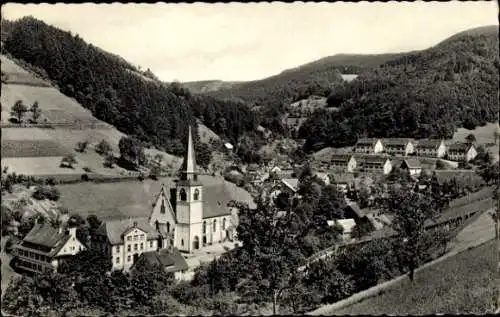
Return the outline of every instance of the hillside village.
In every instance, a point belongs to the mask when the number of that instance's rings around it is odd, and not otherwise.
[[[2,170],[2,315],[238,315],[303,314],[322,309],[407,274],[412,284],[421,267],[493,239],[499,231],[494,212],[498,201],[500,126],[489,116],[490,102],[480,99],[482,117],[475,122],[451,127],[419,125],[424,130],[402,130],[394,133],[362,131],[350,108],[354,102],[367,102],[349,94],[379,65],[404,58],[404,54],[383,54],[376,56],[332,56],[257,82],[221,82],[162,83],[150,69],[143,71],[118,56],[88,45],[80,38],[30,17],[13,22],[2,20],[1,166]],[[96,65],[80,71],[95,79],[84,78],[49,49],[39,49],[35,33],[74,47],[76,59],[94,55]],[[25,53],[29,49],[68,67],[56,70]],[[485,314],[493,312],[492,291],[486,286],[480,295]],[[474,239],[464,237],[473,230]],[[346,118],[340,124],[334,116]]]

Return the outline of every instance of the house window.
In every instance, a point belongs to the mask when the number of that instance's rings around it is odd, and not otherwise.
[[[120,257],[116,257],[116,264],[119,264],[120,262]]]
[[[142,243],[140,243],[140,250],[143,250],[144,248],[144,244]]]
[[[215,232],[216,231],[216,227],[217,223],[216,219],[214,219],[213,224],[213,231]]]
[[[150,248],[153,248],[153,241],[150,241]]]
[[[187,199],[187,197],[185,189],[181,189],[180,192],[180,200],[182,201],[186,201]]]
[[[138,249],[138,245],[136,244],[134,244],[134,251],[137,251]]]
[[[137,241],[138,239],[138,235],[134,235],[134,241]]]
[[[164,201],[162,198],[162,202],[161,206],[160,211],[161,214],[165,214],[165,209],[166,211]]]
[[[131,247],[130,243],[127,247],[127,251],[130,252],[131,252]]]
[[[141,234],[140,237],[141,240],[145,239],[144,238],[144,234]]]
[[[131,255],[127,256],[127,262],[130,262],[131,260],[131,256],[129,256]]]
[[[194,200],[199,200],[199,195],[200,193],[198,189],[195,189],[194,194]]]
[[[130,236],[128,236],[127,239],[127,241],[131,241],[132,237]]]
[[[227,219],[223,218],[223,224],[221,225],[223,225],[222,229],[225,230],[226,228],[226,220]]]
[[[120,251],[120,246],[116,246],[116,252],[119,253]]]

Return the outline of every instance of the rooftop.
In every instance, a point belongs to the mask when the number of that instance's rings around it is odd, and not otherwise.
[[[144,261],[151,265],[159,265],[165,269],[166,271],[170,273],[187,270],[188,269],[188,265],[185,259],[182,255],[178,250],[174,248],[175,249],[162,249],[158,251],[150,251],[142,253],[142,254],[136,263]]]
[[[423,139],[418,141],[417,146],[418,147],[422,148],[426,148],[437,149],[443,141],[439,139]]]

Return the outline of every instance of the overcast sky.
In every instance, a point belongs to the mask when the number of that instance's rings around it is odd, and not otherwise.
[[[231,80],[251,80],[263,78],[323,57],[340,53],[356,53],[361,54],[399,52],[427,48],[460,31],[479,26],[498,24],[498,7],[496,1],[452,2],[329,3],[301,3],[207,4],[203,3],[187,4],[53,4],[26,5],[10,3],[1,7],[3,16],[8,19],[17,19],[23,16],[31,15],[57,27],[77,33],[85,40],[110,52],[120,55],[132,63],[145,69],[149,68],[161,79],[167,81],[175,80],[186,81],[214,79]]]

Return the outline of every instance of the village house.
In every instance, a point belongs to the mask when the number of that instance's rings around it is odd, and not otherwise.
[[[413,143],[411,139],[393,138],[387,138],[389,139],[385,139],[381,140],[382,144],[383,144],[384,152],[393,155],[400,155],[407,156],[414,153],[415,149]]]
[[[414,158],[409,158],[404,160],[403,160],[400,166],[401,169],[408,170],[410,174],[410,176],[418,176],[422,173],[422,168],[421,164],[419,160]]]
[[[162,187],[153,204],[149,216],[126,219],[117,219],[104,221],[98,229],[93,239],[92,245],[97,249],[105,252],[112,262],[115,270],[121,269],[128,270],[138,259],[142,253],[169,248],[175,248],[182,252],[191,253],[208,245],[219,243],[228,240],[233,241],[235,237],[235,211],[229,204],[232,199],[232,195],[225,186],[204,186],[198,178],[193,144],[190,129],[187,150],[181,170],[181,176],[176,182],[175,188],[170,188],[170,200],[164,187]]]
[[[132,266],[130,270],[134,274],[140,267],[144,267],[157,265],[164,269],[165,273],[173,273],[175,279],[182,280],[187,278],[187,274],[189,267],[184,257],[178,250],[174,248],[168,249],[162,249],[158,251],[147,251],[142,253],[137,260]]]
[[[356,223],[354,219],[350,218],[348,219],[344,219],[328,220],[327,222],[329,226],[332,226],[336,224],[343,228],[342,236],[342,240],[345,242],[352,240],[352,233],[353,229],[356,225]]]
[[[417,145],[416,148],[416,154],[419,156],[432,157],[441,158],[445,156],[446,152],[446,146],[443,140],[433,139],[425,139],[423,140],[419,140]]]
[[[380,139],[376,138],[362,138],[357,141],[357,142],[355,146],[355,152],[360,153],[381,153],[384,151],[384,147]]]
[[[468,162],[472,160],[477,156],[477,152],[473,144],[461,143],[455,143],[448,146],[447,155],[448,155],[448,159],[456,161],[463,161]]]
[[[391,161],[388,156],[374,155],[366,155],[368,156],[358,157],[357,159],[358,165],[362,170],[363,172],[374,173],[382,173],[387,176],[392,170],[392,165]]]
[[[73,256],[86,249],[85,245],[76,237],[76,228],[72,228],[61,225],[56,227],[48,221],[41,223],[36,223],[32,229],[25,237],[22,242],[14,247],[15,263],[18,268],[32,272],[39,273],[49,269],[56,270],[64,261]]]
[[[331,156],[330,165],[331,163],[330,167],[334,168],[338,168],[351,173],[356,169],[357,165],[357,164],[356,160],[354,156],[350,154],[335,154]]]
[[[316,177],[325,183],[325,185],[330,185],[331,181],[330,174],[322,172],[317,172],[315,173],[314,173]]]

